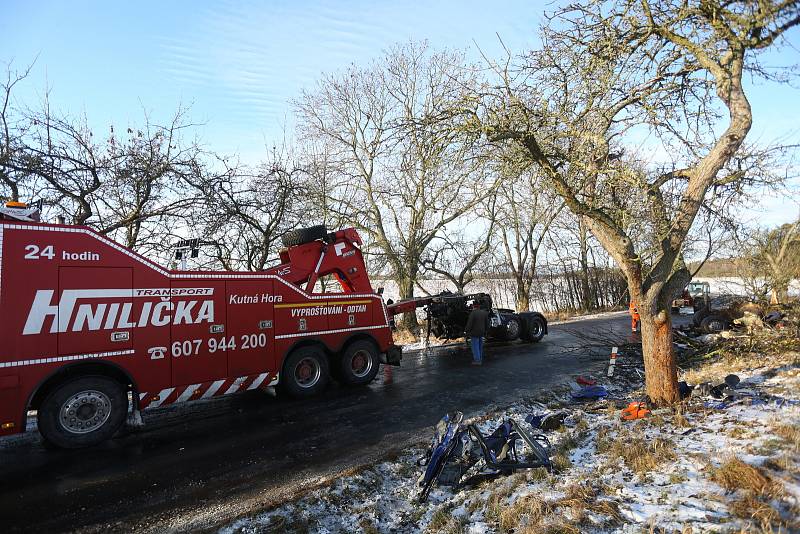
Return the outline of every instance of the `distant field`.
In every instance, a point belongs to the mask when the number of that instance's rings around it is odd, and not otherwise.
[[[738,259],[726,258],[724,259],[711,259],[704,263],[697,275],[698,277],[711,278],[716,278],[735,277],[739,272],[737,265]],[[688,264],[689,272],[694,272],[698,269],[699,262],[692,262]]]
[[[515,308],[513,279],[481,279],[473,282],[467,286],[467,290],[471,293],[485,292],[491,294],[496,307]],[[713,296],[727,294],[746,296],[748,292],[742,278],[733,276],[717,277],[708,277],[702,276],[694,279],[695,281],[708,282]],[[430,294],[435,294],[446,290],[455,291],[455,287],[447,280],[423,280],[420,285]],[[399,300],[399,291],[396,283],[390,280],[372,281],[376,287],[384,287],[384,298],[395,300]],[[545,303],[532,298],[530,307],[543,311],[555,311],[549,309]],[[790,287],[790,296],[800,296],[800,280],[795,280]],[[424,295],[425,293],[417,288],[415,295]]]

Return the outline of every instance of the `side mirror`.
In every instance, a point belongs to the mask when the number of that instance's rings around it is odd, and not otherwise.
[[[383,295],[384,291],[384,287],[379,287],[377,290],[377,294],[379,295]]]

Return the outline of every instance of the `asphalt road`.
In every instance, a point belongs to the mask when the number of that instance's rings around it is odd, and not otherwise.
[[[381,372],[369,387],[353,389],[330,386],[323,396],[303,401],[286,400],[259,391],[145,413],[145,428],[119,436],[96,448],[74,451],[48,450],[41,445],[35,433],[0,443],[0,515],[3,531],[153,531],[206,530],[270,505],[341,472],[391,455],[429,435],[431,427],[446,411],[457,409],[469,416],[511,402],[566,381],[573,375],[600,371],[607,364],[607,346],[592,353],[587,335],[623,340],[631,335],[627,313],[550,326],[550,334],[539,344],[510,343],[487,345],[487,360],[483,367],[471,367],[469,351],[458,347],[441,348],[432,354],[406,353],[401,367]]]

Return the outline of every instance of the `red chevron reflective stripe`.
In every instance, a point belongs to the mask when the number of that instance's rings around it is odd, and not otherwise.
[[[277,383],[278,374],[265,372],[257,375],[247,375],[235,378],[208,381],[202,383],[163,389],[156,393],[143,392],[139,394],[139,409],[159,407],[175,403],[230,394],[255,389],[261,387],[272,386]]]

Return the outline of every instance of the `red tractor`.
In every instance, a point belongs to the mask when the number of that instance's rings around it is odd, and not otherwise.
[[[680,297],[673,300],[671,306],[673,313],[678,313],[685,309],[687,314],[691,314],[703,308],[708,306],[710,298],[710,286],[708,282],[690,282],[683,291]]]
[[[139,410],[277,385],[293,396],[309,396],[322,390],[331,376],[345,384],[357,386],[372,382],[381,363],[399,365],[402,350],[393,343],[386,304],[371,286],[360,247],[361,237],[351,228],[329,233],[323,225],[286,233],[279,265],[262,272],[171,271],[85,227],[40,223],[37,209],[17,204],[0,208],[0,342],[0,436],[24,431],[29,410],[36,410],[39,430],[46,441],[60,447],[75,448],[95,444],[113,436],[130,413],[137,418]],[[317,283],[323,276],[338,280],[338,292],[321,292]]]

